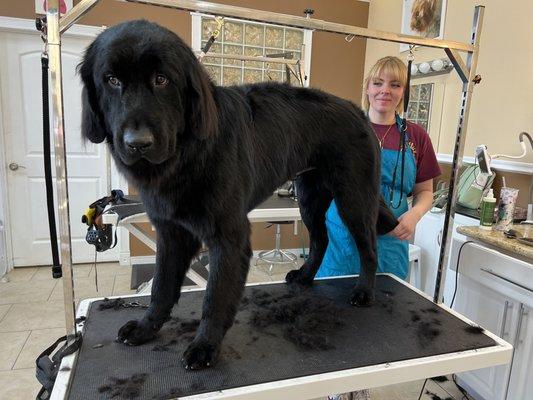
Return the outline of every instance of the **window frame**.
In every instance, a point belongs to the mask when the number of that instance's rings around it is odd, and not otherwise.
[[[205,14],[203,13],[191,12],[191,44],[191,48],[196,52],[201,50],[202,32],[202,17],[213,18],[213,15]],[[304,82],[304,87],[309,87],[311,66],[312,42],[312,30],[302,29],[303,33],[303,48],[302,53],[304,74],[307,78]],[[250,23],[275,27],[278,28],[289,28],[284,26],[273,24],[242,19],[228,18],[224,18],[225,21],[229,22]]]

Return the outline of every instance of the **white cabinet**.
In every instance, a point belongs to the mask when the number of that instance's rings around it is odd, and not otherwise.
[[[489,330],[510,343],[514,342],[520,304],[486,287],[463,275],[459,275],[458,289],[454,307],[458,312]],[[507,388],[511,369],[511,365],[503,365],[495,367],[473,370],[458,374],[458,383],[477,399],[494,400],[502,400],[506,399]],[[513,396],[508,399],[518,399]]]
[[[457,295],[454,309],[512,344],[514,348],[513,358],[509,365],[477,370],[458,374],[458,381],[475,399],[492,400],[531,400],[533,391],[533,266],[530,262],[507,255],[478,243],[468,243],[464,248],[458,261],[459,274]],[[455,251],[460,244],[457,239],[453,247]],[[458,257],[451,256],[451,260]]]
[[[428,212],[417,224],[414,240],[414,244],[421,248],[421,257],[420,262],[421,274],[421,287],[417,287],[433,298],[439,259],[445,213],[434,213]],[[466,240],[464,236],[457,233],[455,229],[459,226],[475,225],[479,224],[479,220],[459,214],[456,214],[454,219],[453,232],[452,238]],[[449,306],[453,295],[455,277],[455,273],[448,268],[446,274],[444,296],[444,303]]]

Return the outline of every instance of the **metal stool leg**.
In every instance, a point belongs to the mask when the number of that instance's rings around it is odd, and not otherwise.
[[[267,251],[263,251],[259,253],[255,263],[256,267],[261,260],[270,264],[268,273],[271,274],[275,265],[286,264],[291,263],[295,263],[298,257],[294,254],[281,249],[281,224],[276,224],[275,241],[275,248]]]

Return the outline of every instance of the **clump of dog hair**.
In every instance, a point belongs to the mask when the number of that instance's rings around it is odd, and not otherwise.
[[[108,298],[104,298],[100,304],[98,305],[98,309],[99,311],[103,310],[110,309],[118,310],[122,308],[125,302],[122,298],[117,298],[112,300]]]
[[[480,327],[482,326],[473,325],[469,325],[469,326],[464,328],[465,331],[472,334],[481,334],[484,332],[484,328]]]
[[[449,397],[443,398],[441,397],[435,393],[432,392],[428,390],[426,390],[425,393],[426,394],[432,399],[430,400],[454,400],[453,398],[448,396]]]
[[[342,318],[344,311],[331,300],[301,293],[297,295],[289,293],[274,297],[266,291],[255,290],[253,294],[251,303],[260,308],[252,311],[249,323],[254,326],[263,330],[272,325],[281,325],[284,337],[302,350],[323,350],[335,348],[331,345],[330,337],[337,329],[345,324]]]
[[[423,321],[418,324],[417,331],[417,336],[420,344],[425,347],[437,337],[440,335],[441,331],[437,328],[432,323]]]
[[[435,0],[415,0],[412,7],[410,25],[411,30],[423,34],[427,33],[435,18],[437,5]]]
[[[112,399],[116,397],[126,399],[133,399],[139,397],[140,393],[148,374],[144,373],[138,373],[126,378],[109,377],[110,382],[99,387],[98,389],[99,393],[108,393]]]
[[[445,382],[449,380],[446,376],[438,376],[430,378],[432,380],[436,382],[443,383],[441,382]]]

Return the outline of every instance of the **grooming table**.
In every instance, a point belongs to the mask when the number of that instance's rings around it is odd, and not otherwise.
[[[51,400],[111,399],[112,393],[107,385],[112,384],[116,389],[135,374],[144,374],[137,385],[138,399],[215,399],[266,400],[286,398],[307,399],[359,389],[375,387],[509,363],[513,347],[488,331],[472,329],[471,322],[443,305],[436,305],[423,293],[389,274],[381,274],[377,276],[375,304],[370,307],[356,308],[349,305],[348,299],[356,277],[345,277],[316,280],[313,286],[307,289],[282,283],[249,285],[233,326],[225,337],[218,363],[212,368],[196,371],[187,371],[180,364],[182,353],[192,338],[192,332],[179,335],[180,326],[200,317],[204,289],[191,289],[183,292],[178,306],[155,340],[138,347],[130,347],[114,342],[118,328],[127,321],[141,316],[145,310],[138,308],[127,308],[99,310],[100,299],[85,300],[80,304],[77,316],[86,316],[86,322],[78,325],[83,334],[83,344],[79,352],[64,358],[51,396]],[[311,297],[327,307],[320,313],[326,321],[333,313],[339,318],[317,328],[326,346],[307,348],[297,345],[291,337],[298,322],[285,324],[273,323],[257,327],[254,318],[267,307],[282,301],[294,302]],[[147,304],[150,297],[132,296],[122,299]]]
[[[143,243],[148,246],[151,250],[156,251],[156,240],[142,230],[136,224],[150,222],[145,210],[144,206],[140,201],[137,203],[128,203],[116,205],[109,207],[102,216],[102,220],[104,224],[111,224],[117,227],[122,227],[126,229]],[[287,197],[281,197],[276,194],[272,194],[268,199],[253,210],[248,213],[248,219],[252,222],[294,221],[294,230],[295,236],[298,232],[298,222],[301,218],[297,200]],[[193,267],[187,272],[187,277],[191,282],[186,282],[187,285],[193,283],[201,287],[206,287],[206,269],[198,263],[197,267]],[[155,264],[155,256],[150,256],[148,264],[136,265],[137,268],[150,267]],[[129,201],[135,201],[131,197]]]

